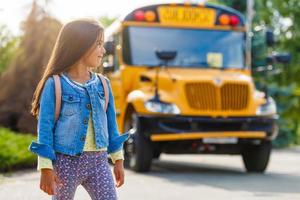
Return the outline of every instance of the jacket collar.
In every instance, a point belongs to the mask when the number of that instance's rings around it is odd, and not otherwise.
[[[90,71],[88,72],[91,74],[91,78],[86,82],[82,85],[79,84],[74,81],[65,73],[61,73],[62,78],[69,84],[74,87],[80,90],[84,90],[84,87],[88,86],[97,82],[98,80],[98,79],[95,73],[94,73]]]

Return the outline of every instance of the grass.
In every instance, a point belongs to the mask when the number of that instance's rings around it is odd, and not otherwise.
[[[28,150],[28,147],[33,139],[34,141],[36,137],[30,134],[22,134],[15,132],[11,131],[11,130],[6,128],[0,127],[0,172],[10,172],[14,170],[27,168],[35,166],[37,161],[36,160],[36,155],[32,153]]]

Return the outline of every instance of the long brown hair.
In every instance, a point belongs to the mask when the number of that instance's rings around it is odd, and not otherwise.
[[[32,103],[31,114],[38,119],[40,97],[44,86],[47,79],[53,75],[62,73],[69,69],[73,65],[77,62],[91,49],[93,45],[96,41],[98,37],[103,35],[104,30],[100,23],[95,20],[87,19],[79,19],[67,23],[62,27],[57,38],[49,60],[46,67],[41,79],[38,84],[34,93]]]

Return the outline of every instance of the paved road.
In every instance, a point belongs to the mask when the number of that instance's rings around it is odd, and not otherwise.
[[[145,174],[139,174],[126,170],[126,184],[121,188],[117,189],[120,200],[164,200],[168,199],[177,200],[187,199],[192,200],[208,199],[212,200],[217,199],[243,200],[251,199],[264,200],[268,199],[273,200],[300,200],[300,148],[290,148],[292,149],[274,151],[271,160],[268,170],[265,174],[249,174],[245,173],[240,156],[218,156],[196,155],[165,155],[164,153],[159,161],[155,161],[152,168],[152,172]],[[0,179],[0,200],[46,200],[52,198],[38,189],[39,174],[33,169],[31,170],[26,170],[11,174],[2,175]],[[79,186],[75,195],[75,200],[90,200],[89,196],[83,188]]]

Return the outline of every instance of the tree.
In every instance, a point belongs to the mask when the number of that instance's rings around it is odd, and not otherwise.
[[[289,65],[281,66],[281,74],[273,76],[270,82],[271,90],[277,98],[278,107],[281,112],[281,132],[285,133],[278,136],[283,137],[293,143],[297,142],[297,137],[300,144],[300,113],[299,115],[300,104],[299,100],[300,94],[300,81],[298,77],[300,70],[300,21],[298,20],[300,16],[300,5],[298,0],[287,0],[283,1],[271,0],[262,0],[264,9],[260,10],[259,12],[265,24],[273,26],[277,35],[279,48],[283,51],[289,52],[292,56],[292,60]]]
[[[266,64],[265,56],[275,51],[275,47],[267,49],[264,30],[258,28],[273,27],[275,33],[278,39],[276,46],[276,51],[286,51],[291,53],[293,58],[291,64],[275,64],[275,67],[282,72],[278,74],[272,72],[268,72],[264,74],[255,74],[255,78],[257,85],[266,85],[268,89],[268,94],[275,98],[280,118],[278,122],[280,127],[279,136],[274,143],[278,146],[285,146],[291,143],[295,143],[298,134],[298,143],[300,143],[300,116],[299,112],[300,106],[300,82],[298,75],[300,72],[300,53],[300,21],[298,20],[300,15],[300,7],[299,0],[287,0],[283,1],[273,0],[254,0],[255,4],[254,8],[255,12],[254,20],[252,25],[254,34],[252,42],[252,49],[255,53],[252,54],[254,59],[252,60],[253,67],[264,65]],[[219,0],[218,2],[234,8],[246,15],[246,0]]]
[[[0,74],[6,69],[9,63],[12,59],[17,50],[18,45],[19,41],[19,38],[15,37],[13,37],[11,33],[5,25],[0,25]]]
[[[61,25],[61,23],[47,14],[36,2],[33,2],[30,13],[22,25],[23,35],[20,39],[20,43],[18,51],[15,56],[15,59],[10,63],[8,68],[3,72],[0,81],[1,88],[0,93],[0,124],[17,131],[36,133],[36,121],[30,114],[31,102],[34,90],[43,72],[43,68],[47,63],[49,58]]]
[[[100,22],[104,27],[105,28],[112,24],[116,19],[116,17],[110,17],[106,15],[105,16],[101,16],[99,19]]]

